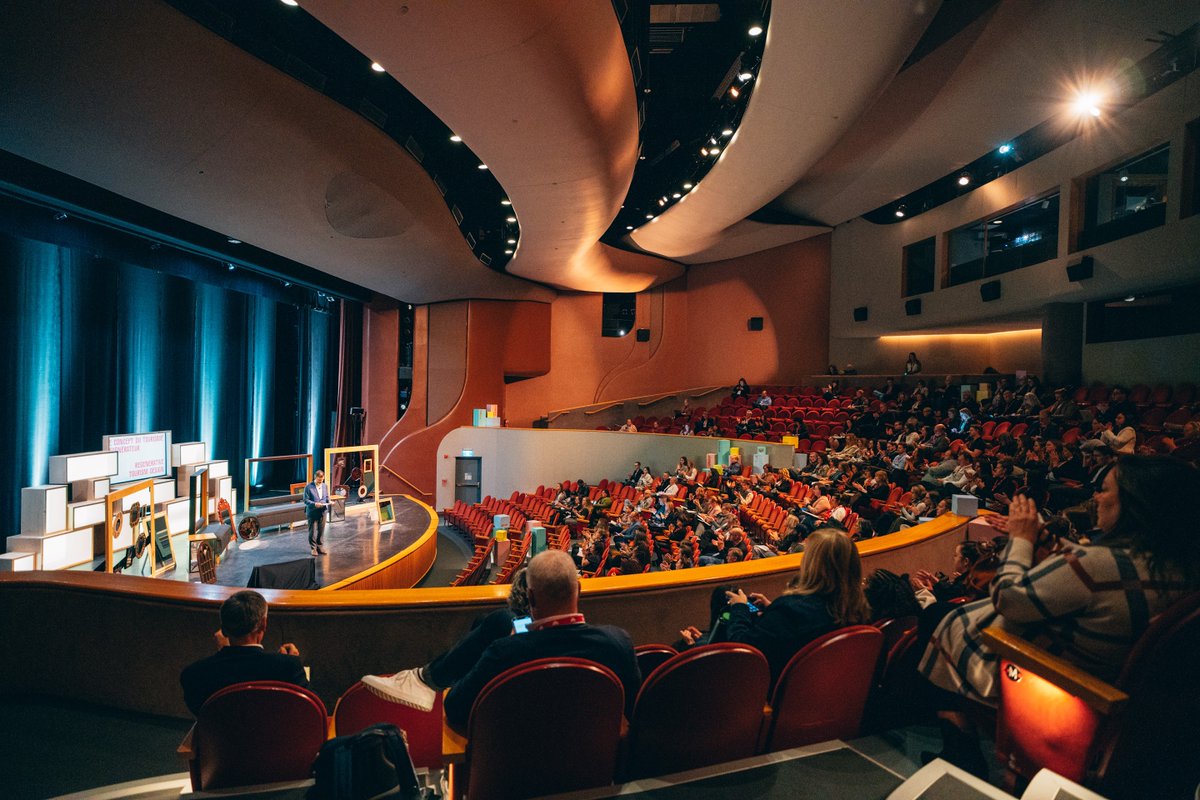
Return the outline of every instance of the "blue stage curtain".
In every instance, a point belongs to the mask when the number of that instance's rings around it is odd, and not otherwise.
[[[0,231],[0,273],[6,277],[7,290],[0,291],[0,328],[7,343],[0,351],[0,373],[6,385],[0,395],[0,497],[4,498],[1,536],[20,532],[19,489],[48,482],[48,458],[52,455],[101,449],[103,434],[171,430],[175,441],[207,441],[211,458],[228,460],[241,498],[245,457],[312,452],[317,459],[332,442],[339,355],[334,315],[96,254],[77,244],[40,241]]]

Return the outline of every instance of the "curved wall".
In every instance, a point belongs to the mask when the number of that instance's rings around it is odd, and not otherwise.
[[[237,589],[88,572],[0,573],[0,636],[7,645],[0,650],[0,692],[44,694],[90,701],[125,709],[187,717],[177,677],[185,665],[211,653],[219,603]],[[262,590],[271,605],[265,646],[273,648],[285,641],[295,642],[311,671],[312,686],[331,710],[339,694],[364,674],[421,665],[459,639],[477,615],[503,604],[507,586],[483,586],[466,588],[320,592]],[[782,557],[678,572],[583,580],[581,607],[590,622],[623,625],[637,643],[674,642],[682,626],[707,622],[711,589],[728,582],[773,596],[782,591],[803,556]],[[902,574],[920,568],[949,570],[955,545],[965,537],[967,518],[948,515],[907,531],[859,544],[866,571],[883,567]]]

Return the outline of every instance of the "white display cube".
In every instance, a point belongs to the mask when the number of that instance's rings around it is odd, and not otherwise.
[[[155,480],[154,487],[155,503],[159,506],[176,498],[176,485],[174,479],[170,478],[164,478]]]
[[[66,531],[50,534],[24,534],[8,537],[8,546],[11,551],[33,553],[40,569],[47,570],[63,569],[89,562],[93,559],[93,531],[91,527],[73,531]]]
[[[71,482],[70,491],[70,498],[72,502],[79,502],[102,499],[110,492],[110,477],[100,477],[98,478],[89,478]]]
[[[101,499],[68,504],[69,527],[73,530],[105,523],[106,502]]]
[[[64,530],[68,527],[67,514],[67,505],[68,487],[64,485],[45,485],[21,488],[21,534],[41,534],[56,533]]]
[[[207,445],[203,442],[186,442],[182,443],[172,443],[171,460],[171,466],[176,468],[186,465],[202,463],[207,460]]]
[[[31,571],[36,569],[36,558],[34,553],[30,552],[7,552],[0,555],[0,572],[8,572]]]
[[[65,484],[88,479],[108,477],[118,473],[118,455],[116,451],[103,450],[83,453],[51,456],[49,460],[49,474],[51,483]]]

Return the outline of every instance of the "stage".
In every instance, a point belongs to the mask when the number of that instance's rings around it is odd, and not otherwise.
[[[373,508],[356,511],[352,506],[344,520],[327,523],[324,535],[324,548],[328,554],[315,557],[317,582],[323,589],[354,582],[355,578],[404,553],[429,533],[432,512],[427,507],[405,496],[394,496],[395,523],[381,531]],[[254,567],[312,557],[307,538],[307,523],[299,523],[292,527],[286,526],[264,529],[258,538],[249,541],[233,540],[221,559],[217,571],[217,585],[246,587]],[[199,582],[199,574],[187,572],[185,541],[175,547],[177,559],[176,579]],[[436,530],[436,514],[431,520]],[[377,588],[359,585],[354,588]],[[435,530],[431,539],[437,540]],[[421,571],[416,580],[425,574]]]

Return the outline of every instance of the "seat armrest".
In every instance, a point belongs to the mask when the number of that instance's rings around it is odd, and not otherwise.
[[[194,749],[193,742],[196,726],[193,724],[177,748],[177,755],[182,759],[186,761],[191,761],[194,757]]]
[[[1021,637],[993,625],[982,632],[983,641],[989,648],[1021,669],[1027,670],[1081,700],[1098,713],[1104,715],[1110,715],[1119,710],[1130,698],[1126,693],[1059,657],[1053,655]]]

